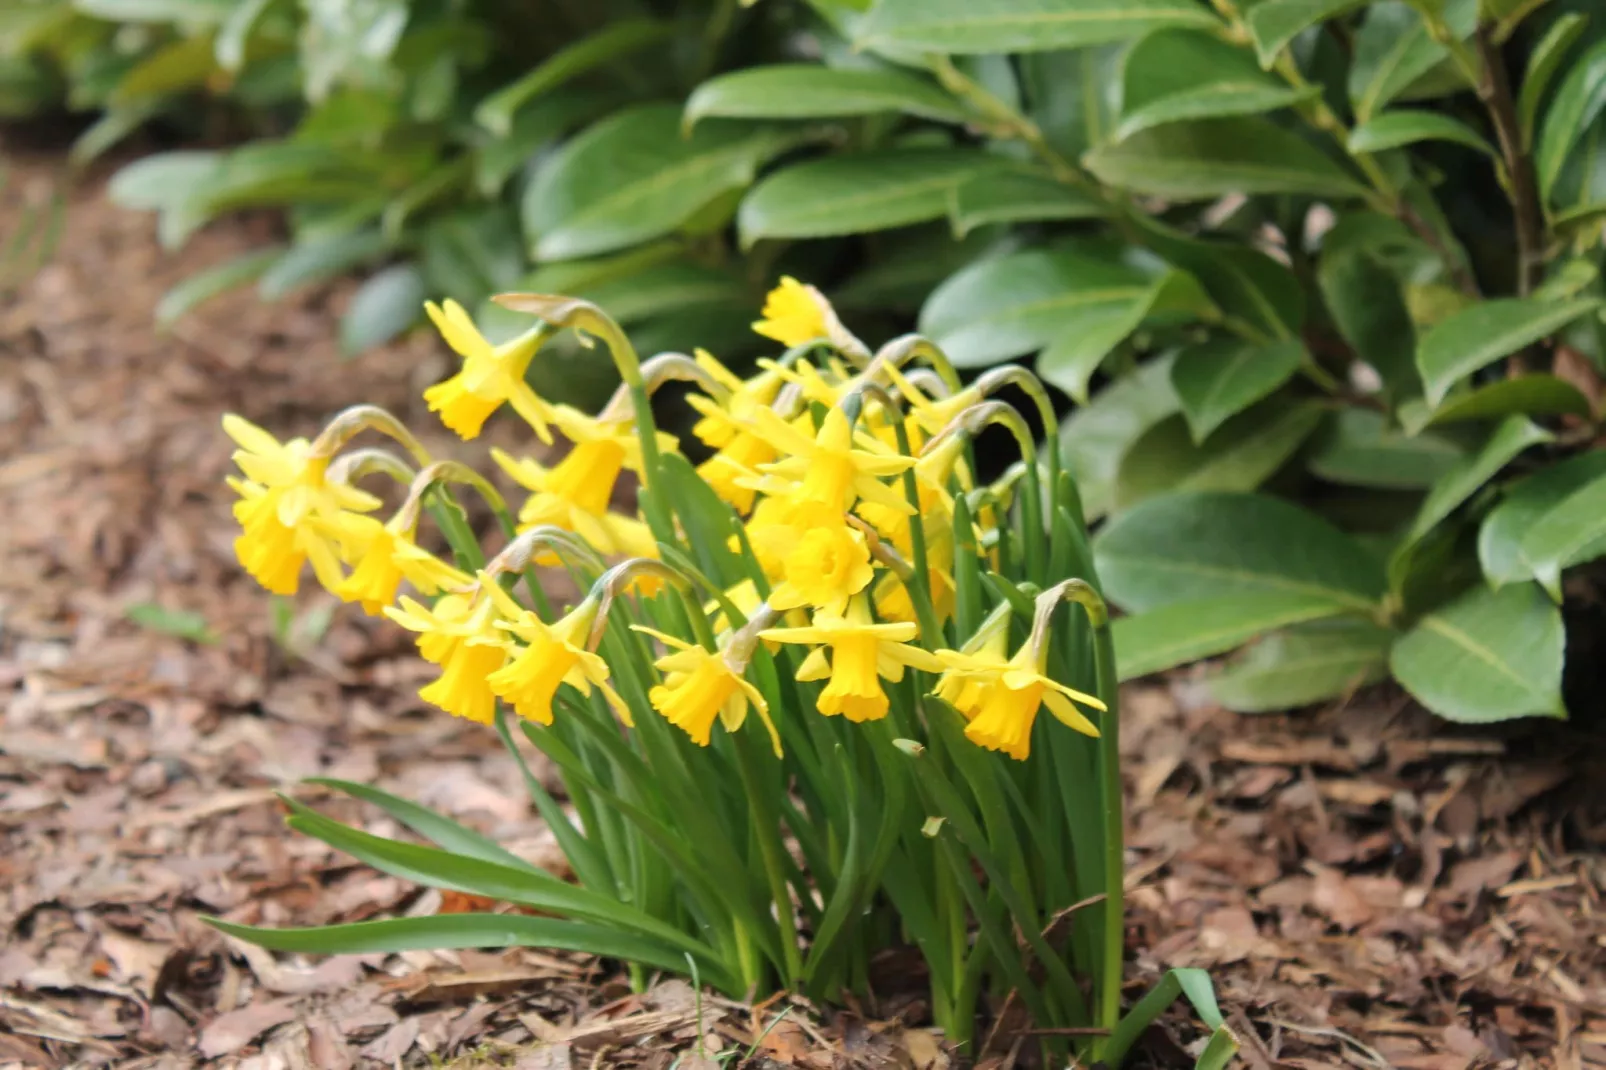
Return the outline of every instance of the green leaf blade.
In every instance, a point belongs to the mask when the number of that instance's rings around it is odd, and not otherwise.
[[[948,213],[956,238],[963,238],[979,227],[991,224],[1074,219],[1105,216],[1110,212],[1106,205],[1074,187],[1039,173],[1002,171],[997,173],[986,173],[960,182],[950,190]]]
[[[1376,153],[1428,140],[1446,141],[1460,144],[1492,157],[1498,154],[1484,137],[1462,122],[1442,113],[1412,109],[1402,109],[1384,113],[1353,129],[1347,139],[1350,152]]]
[[[626,109],[599,121],[567,143],[537,174],[523,200],[521,220],[537,260],[566,260],[612,252],[670,234],[716,200],[750,184],[759,164],[786,143],[775,134],[738,124],[704,123],[688,137],[682,136],[677,106],[652,104]]]
[[[962,123],[969,117],[963,105],[934,83],[902,70],[835,68],[800,63],[755,67],[725,74],[700,84],[686,100],[683,121],[688,128],[707,117],[763,119],[805,119],[899,113],[951,123]]]
[[[1264,119],[1239,117],[1178,123],[1143,130],[1120,142],[1100,146],[1084,156],[1084,164],[1099,180],[1118,188],[1179,201],[1207,200],[1231,194],[1287,193],[1344,198],[1365,198],[1368,189],[1348,170],[1305,139]]]
[[[1381,680],[1387,674],[1387,658],[1395,633],[1363,619],[1351,618],[1315,622],[1287,629],[1268,636],[1245,651],[1242,657],[1209,678],[1207,686],[1212,698],[1225,707],[1239,713],[1281,712],[1342,696],[1359,687]]]
[[[474,118],[478,124],[499,137],[506,137],[512,129],[515,115],[523,104],[581,74],[645,47],[666,41],[673,35],[674,26],[667,22],[639,18],[614,21],[595,33],[572,43],[550,57],[516,81],[482,100],[475,111]]]
[[[1236,596],[1248,593],[1300,593],[1325,597],[1342,607],[1370,613],[1382,595],[1385,587],[1381,562],[1354,540],[1318,516],[1284,501],[1256,494],[1188,493],[1164,495],[1142,503],[1108,523],[1094,541],[1096,563],[1110,598],[1129,612],[1142,612],[1174,602]]]
[[[1130,48],[1123,70],[1122,116],[1114,136],[1117,141],[1148,128],[1179,121],[1249,115],[1288,107],[1310,98],[1318,91],[1315,87],[1293,88],[1282,79],[1266,74],[1245,51],[1205,33],[1182,30],[1160,30],[1142,39]]]
[[[1525,716],[1565,717],[1560,691],[1565,639],[1560,613],[1536,584],[1513,584],[1496,591],[1478,588],[1420,619],[1416,626],[1396,643],[1390,655],[1390,669],[1399,682],[1428,709],[1448,719],[1465,723],[1487,723]]]
[[[1180,351],[1172,366],[1172,382],[1196,442],[1202,442],[1222,423],[1270,394],[1294,375],[1305,358],[1304,347],[1292,339],[1261,345],[1223,337]]]
[[[1118,618],[1112,626],[1118,658],[1118,674],[1122,682],[1226,652],[1264,633],[1341,613],[1345,608],[1325,596],[1304,592],[1265,591],[1237,596],[1171,603],[1136,615]]]
[[[1485,578],[1492,587],[1498,587],[1535,578],[1534,564],[1524,555],[1523,542],[1537,521],[1579,489],[1606,475],[1606,451],[1593,451],[1570,458],[1516,482],[1507,488],[1503,499],[1484,520],[1479,530],[1478,555]],[[1606,538],[1580,552],[1592,557],[1606,552]]]
[[[1166,27],[1212,28],[1220,23],[1205,7],[1190,0],[1007,0],[978,4],[968,0],[880,0],[860,28],[858,44],[862,47],[894,46],[898,48],[958,54],[1028,52],[1077,48],[1135,38]]]
[[[744,248],[761,239],[823,237],[882,230],[941,218],[947,214],[949,191],[976,172],[997,166],[995,160],[971,149],[903,148],[807,160],[764,177],[743,199],[736,222]]]
[[[1437,406],[1460,379],[1509,354],[1542,339],[1579,318],[1600,309],[1604,300],[1591,295],[1555,302],[1546,302],[1531,298],[1511,298],[1487,300],[1453,314],[1426,333],[1419,342],[1415,361],[1424,382],[1428,403]]]

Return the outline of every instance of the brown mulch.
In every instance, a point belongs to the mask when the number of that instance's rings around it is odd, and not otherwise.
[[[233,409],[279,433],[312,431],[334,410],[359,400],[380,402],[427,428],[417,392],[447,367],[438,346],[423,336],[349,362],[340,358],[331,328],[349,285],[260,306],[249,293],[214,302],[163,337],[150,324],[154,300],[185,273],[272,236],[263,220],[211,227],[178,256],[157,249],[150,218],[114,210],[94,183],[74,194],[59,255],[14,296],[0,295],[0,1028],[0,1067],[620,1066],[701,1067],[752,1047],[773,1065],[934,1067],[950,1062],[923,1025],[777,1003],[755,1009],[708,998],[673,980],[640,995],[584,957],[524,951],[295,959],[247,948],[201,925],[201,913],[270,924],[311,924],[465,908],[466,903],[377,874],[282,826],[281,789],[384,834],[395,825],[296,783],[312,773],[370,782],[444,810],[556,869],[562,857],[525,802],[517,771],[485,729],[424,710],[413,693],[422,676],[404,637],[311,593],[279,612],[233,563],[220,414]],[[1130,756],[1130,939],[1134,993],[1170,966],[1210,967],[1250,1067],[1606,1066],[1606,755],[1599,732],[1551,725],[1478,733],[1448,729],[1382,691],[1334,710],[1250,720],[1209,707],[1186,677],[1127,692],[1125,743]],[[0,224],[49,187],[49,161],[22,159],[0,199]],[[1180,1008],[1150,1050],[1170,1066],[1199,1038]],[[140,624],[153,610],[194,615],[212,634],[200,643]]]

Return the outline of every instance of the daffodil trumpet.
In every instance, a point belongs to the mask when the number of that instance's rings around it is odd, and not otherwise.
[[[818,289],[788,278],[771,293],[754,328],[777,347],[745,372],[700,349],[641,359],[624,331],[591,301],[544,294],[500,294],[499,305],[536,317],[524,334],[494,345],[453,301],[426,309],[461,364],[425,396],[441,423],[467,441],[495,427],[492,471],[460,459],[434,461],[392,416],[366,405],[347,409],[313,438],[282,441],[232,415],[241,564],[268,589],[294,594],[304,571],[341,599],[411,632],[421,660],[418,703],[498,730],[574,877],[551,876],[485,836],[367,788],[365,797],[439,846],[379,846],[320,821],[305,829],[371,848],[364,860],[403,877],[450,875],[448,886],[531,910],[454,918],[451,940],[543,942],[629,962],[633,984],[685,962],[734,999],[791,991],[822,1001],[867,994],[872,961],[909,941],[924,959],[932,1020],[953,1044],[973,1046],[979,1011],[1015,1001],[1040,1031],[1045,1065],[1118,1058],[1135,1026],[1122,1025],[1121,822],[1114,665],[1108,612],[1094,585],[1063,577],[1092,570],[1075,482],[1039,453],[1032,427],[999,391],[1023,390],[1052,434],[1055,415],[1040,382],[1023,368],[996,369],[965,385],[932,340],[909,334],[872,351],[851,333]],[[571,329],[607,345],[624,383],[596,416],[536,395],[525,375],[554,333]],[[1001,478],[981,484],[971,444],[989,426],[1005,426],[1021,453]],[[707,458],[693,466],[656,418],[683,395]],[[498,519],[479,531],[451,496],[469,487]],[[383,499],[353,485],[377,473],[407,486]],[[409,455],[354,442],[366,428],[391,436]],[[508,479],[529,493],[513,513],[503,495]]]

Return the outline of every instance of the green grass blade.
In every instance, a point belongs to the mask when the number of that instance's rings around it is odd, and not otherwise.
[[[409,829],[440,847],[456,854],[536,872],[544,872],[531,863],[508,851],[489,838],[425,807],[371,786],[333,778],[312,777],[303,782],[329,788],[375,805]]]
[[[336,822],[294,801],[286,800],[292,810],[289,825],[392,875],[436,887],[446,888],[567,915],[575,915],[646,935],[708,960],[713,952],[704,943],[619,901],[611,895],[590,891],[547,874],[379,837]]]
[[[609,927],[567,920],[517,915],[471,913],[380,920],[318,927],[280,929],[240,925],[204,915],[201,920],[220,931],[270,950],[332,954],[386,953],[413,950],[527,947],[584,953],[641,964],[684,975],[688,963],[681,953],[662,943]],[[704,972],[705,979],[717,984],[716,977]]]

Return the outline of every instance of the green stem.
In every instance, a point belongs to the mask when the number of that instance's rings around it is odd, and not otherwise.
[[[751,733],[737,733],[734,741],[743,788],[752,814],[756,836],[778,923],[784,974],[781,985],[788,990],[794,990],[803,972],[790,891],[785,875],[778,836],[778,818],[771,800],[764,790],[764,783],[758,772],[752,750],[754,739]]]
[[[1086,605],[1093,634],[1097,693],[1107,707],[1099,722],[1098,763],[1104,830],[1104,840],[1103,973],[1099,989],[1099,1025],[1112,1030],[1120,1018],[1124,955],[1124,823],[1119,741],[1119,687],[1109,618],[1098,619]]]

